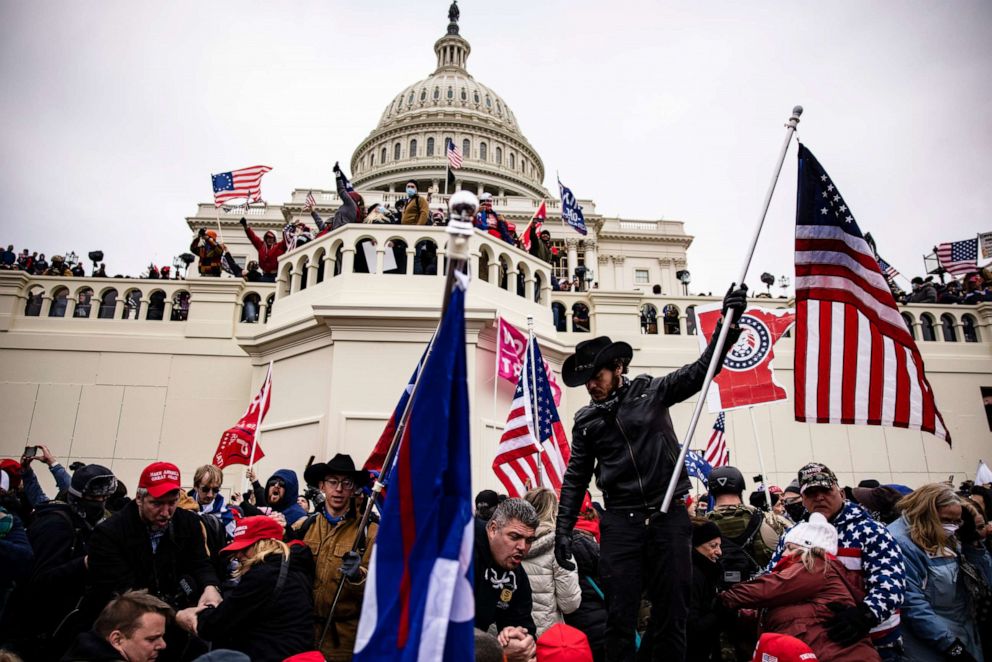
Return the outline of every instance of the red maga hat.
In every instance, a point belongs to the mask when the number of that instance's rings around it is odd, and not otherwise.
[[[273,518],[266,516],[251,516],[240,520],[234,533],[232,542],[220,551],[225,552],[232,552],[244,549],[261,540],[269,539],[282,540],[284,533],[283,527]]]
[[[160,498],[170,492],[181,489],[181,477],[179,469],[174,464],[166,462],[156,462],[149,465],[142,471],[139,481],[138,488],[145,488],[153,498]]]

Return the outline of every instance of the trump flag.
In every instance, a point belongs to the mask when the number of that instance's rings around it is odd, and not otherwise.
[[[786,399],[787,395],[784,387],[776,380],[772,363],[774,358],[773,345],[795,322],[795,311],[791,309],[770,309],[753,306],[747,309],[739,322],[742,332],[738,340],[727,354],[722,370],[713,380],[717,388],[708,390],[707,400],[708,410],[713,413]],[[701,350],[705,349],[713,335],[721,314],[721,303],[695,307],[699,332],[698,337]]]
[[[469,401],[467,385],[464,306],[465,292],[460,283],[454,290],[411,399],[409,418],[389,481],[390,492],[398,497],[386,499],[370,564],[356,640],[354,660],[457,661],[474,659],[474,598],[471,570],[474,533],[471,486]]]
[[[527,336],[500,316],[497,325],[497,367],[499,376],[508,381],[517,384],[524,365],[525,355],[528,342]],[[556,406],[561,404],[562,389],[549,363],[544,361],[543,366]]]
[[[251,465],[265,456],[256,438],[258,428],[261,424],[269,408],[271,397],[272,364],[270,362],[266,376],[259,391],[250,403],[248,408],[236,425],[223,433],[213,459],[213,464],[221,469],[234,464]]]

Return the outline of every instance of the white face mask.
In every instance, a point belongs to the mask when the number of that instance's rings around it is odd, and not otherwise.
[[[407,196],[411,198],[415,196],[417,192],[417,190],[413,188],[406,188],[406,192]]]
[[[947,523],[941,525],[945,533],[949,536],[953,536],[959,528],[959,525],[953,524],[945,524]]]

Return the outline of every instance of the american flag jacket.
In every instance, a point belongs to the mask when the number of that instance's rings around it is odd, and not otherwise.
[[[880,623],[871,631],[873,639],[881,638],[899,627],[899,607],[903,603],[905,590],[905,569],[901,551],[884,524],[873,519],[866,509],[855,503],[845,501],[841,510],[831,523],[838,531],[838,559],[848,570],[860,575],[866,594],[864,601]],[[779,542],[767,569],[773,568],[782,557],[785,544],[784,534]]]

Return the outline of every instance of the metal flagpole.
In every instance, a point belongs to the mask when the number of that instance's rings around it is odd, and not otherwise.
[[[538,486],[543,488],[545,484],[543,462],[542,441],[540,437],[540,429],[537,392],[536,385],[536,345],[533,331],[534,319],[532,315],[527,315],[528,333],[528,356],[531,362],[530,399],[532,417],[532,434],[537,454]]]
[[[353,543],[351,551],[358,551],[365,538],[365,534],[372,511],[372,505],[380,496],[387,483],[408,423],[423,371],[431,355],[438,328],[447,310],[450,294],[460,274],[462,279],[467,279],[469,257],[469,241],[473,231],[472,221],[479,204],[476,196],[468,191],[459,191],[448,201],[451,215],[447,230],[450,235],[448,254],[449,261],[441,312],[437,328],[432,336],[416,379],[412,386],[407,403],[397,424],[379,476],[373,483],[371,497],[367,501],[358,528],[359,534]],[[320,650],[333,621],[334,614],[344,587],[344,577],[337,589],[317,646]]]
[[[708,369],[691,418],[690,423],[661,507],[661,512],[667,513],[673,499],[675,490],[681,474],[680,469],[683,465],[703,407],[706,401],[707,391],[717,369],[731,324],[723,323],[721,328]],[[787,132],[770,185],[765,197],[763,207],[740,274],[735,284],[742,284],[746,278],[750,263],[754,253],[789,145],[795,132],[803,110],[801,106],[795,106],[786,125]]]
[[[445,151],[446,172],[445,181],[445,196],[449,195],[448,194],[448,183],[450,176],[450,167],[449,148],[449,144],[446,138]]]
[[[252,446],[249,458],[248,470],[253,470],[253,467],[260,433],[259,429],[260,427],[265,404],[268,400],[270,396],[271,386],[271,375],[274,362],[270,361],[265,379],[263,383],[265,390],[264,395],[259,401],[258,421],[253,432]],[[242,492],[247,492],[250,482],[246,474],[244,481],[244,488]]]
[[[754,414],[754,407],[749,405],[748,410],[752,427],[762,480],[762,484],[769,513],[772,512],[773,505],[768,487],[769,478],[764,465],[763,458],[756,420]]]
[[[502,327],[501,317],[498,314],[496,329],[496,343],[494,351],[495,358],[494,369],[493,394],[493,416],[492,416],[494,431],[496,430],[498,407],[498,383],[500,378],[499,369],[500,347]],[[497,447],[499,441],[497,439]]]

